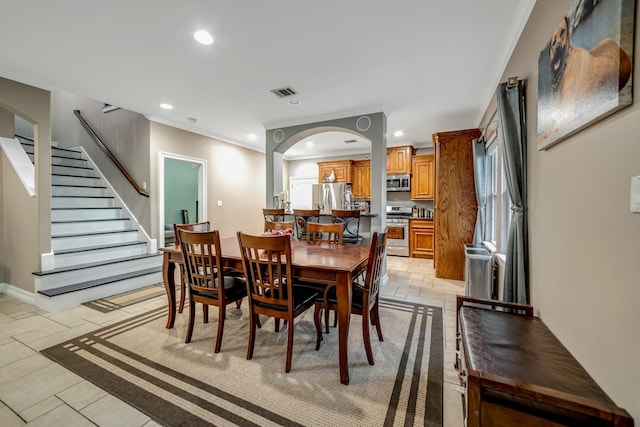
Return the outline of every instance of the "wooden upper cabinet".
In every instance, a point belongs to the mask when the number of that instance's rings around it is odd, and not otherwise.
[[[434,155],[432,154],[427,155],[413,156],[412,159],[411,195],[411,200],[433,200],[435,188],[434,181],[435,177],[434,172]]]
[[[394,174],[408,174],[412,173],[411,164],[411,160],[413,152],[413,146],[401,146],[399,147],[393,147],[387,148],[387,174],[393,175]]]
[[[318,182],[320,183],[329,182],[324,180],[323,179],[323,175],[329,177],[333,171],[335,175],[335,182],[352,182],[352,168],[353,160],[344,160],[342,161],[318,162]]]
[[[371,175],[370,160],[359,160],[353,162],[352,173],[353,181],[352,192],[355,199],[365,199],[369,200],[371,197]]]

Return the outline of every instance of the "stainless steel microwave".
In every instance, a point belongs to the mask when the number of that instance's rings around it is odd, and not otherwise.
[[[386,183],[387,191],[410,191],[410,184],[411,178],[410,174],[404,174],[400,175],[387,175]]]

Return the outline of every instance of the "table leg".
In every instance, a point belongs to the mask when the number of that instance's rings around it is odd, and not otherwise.
[[[165,251],[163,258],[163,278],[168,300],[168,318],[166,328],[173,328],[175,320],[176,312],[175,282],[175,263],[170,260],[170,254]]]
[[[338,319],[339,341],[339,358],[340,378],[341,384],[349,385],[348,360],[348,341],[350,318],[352,298],[352,291],[350,275],[346,274],[337,274],[337,280],[336,287],[338,306]]]

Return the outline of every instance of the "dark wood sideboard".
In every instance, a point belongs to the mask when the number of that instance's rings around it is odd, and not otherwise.
[[[486,426],[516,426],[520,427],[571,426],[633,426],[634,422],[628,413],[613,402],[540,319],[534,316],[532,306],[507,303],[457,296],[457,322],[459,359],[455,362],[461,383],[466,388],[464,406],[467,427]]]

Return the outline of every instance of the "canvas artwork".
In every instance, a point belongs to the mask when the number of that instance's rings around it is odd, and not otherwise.
[[[635,0],[574,0],[566,14],[560,21],[538,58],[538,115],[537,142],[539,150],[546,149],[584,128],[632,103],[632,73],[635,8]]]

